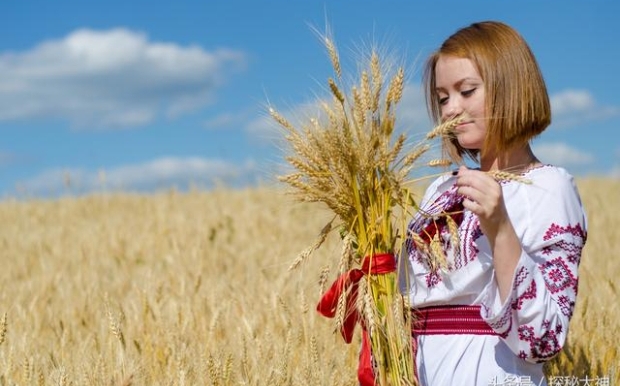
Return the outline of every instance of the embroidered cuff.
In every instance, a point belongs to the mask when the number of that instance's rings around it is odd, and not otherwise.
[[[482,291],[481,306],[481,316],[495,332],[504,337],[508,335],[512,326],[513,318],[513,311],[520,308],[520,301],[522,301],[524,293],[527,293],[527,288],[532,280],[532,273],[536,266],[526,253],[523,251],[515,268],[515,272],[512,281],[512,290],[502,304],[498,287],[494,272],[491,280]]]

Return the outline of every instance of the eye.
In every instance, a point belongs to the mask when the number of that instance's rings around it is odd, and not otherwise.
[[[445,105],[447,103],[448,99],[448,97],[440,97],[438,100],[439,104],[441,105]]]
[[[477,88],[472,88],[467,90],[461,91],[461,95],[465,97],[469,97],[470,96],[475,92]]]

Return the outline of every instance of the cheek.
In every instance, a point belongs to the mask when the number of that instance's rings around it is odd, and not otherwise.
[[[476,100],[475,106],[476,112],[476,113],[479,117],[483,117],[487,115],[486,113],[485,102],[484,96],[480,96],[480,98]]]
[[[446,109],[445,106],[440,106],[440,115],[442,119],[442,120],[446,120],[448,117],[447,107]]]
[[[475,113],[478,118],[480,119],[480,123],[483,124],[487,121],[486,120],[487,114],[486,114],[484,106],[478,106],[476,109]]]

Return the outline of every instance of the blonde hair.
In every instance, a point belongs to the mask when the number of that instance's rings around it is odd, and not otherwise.
[[[492,150],[499,156],[507,150],[527,144],[531,139],[545,130],[551,122],[551,111],[549,98],[544,80],[534,55],[526,42],[519,33],[504,23],[493,21],[486,21],[472,24],[459,30],[444,41],[441,47],[428,58],[424,71],[424,80],[426,100],[430,115],[437,124],[441,121],[441,112],[436,87],[435,67],[440,56],[452,56],[472,60],[484,83],[487,136],[481,152]],[[461,148],[456,138],[444,140],[443,147],[445,155],[460,163],[464,155],[476,160],[479,151]]]

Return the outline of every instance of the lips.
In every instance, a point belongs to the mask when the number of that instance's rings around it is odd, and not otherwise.
[[[467,125],[474,122],[470,121],[466,121],[468,122],[462,122],[458,124],[455,128],[457,130],[462,129]]]

